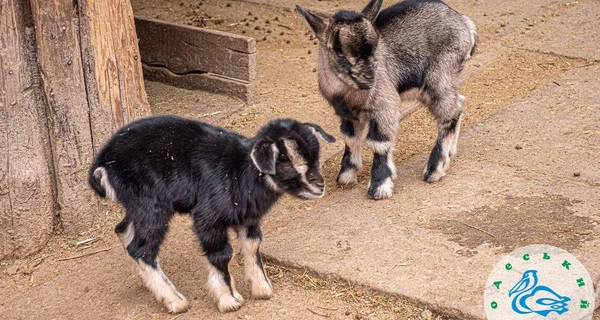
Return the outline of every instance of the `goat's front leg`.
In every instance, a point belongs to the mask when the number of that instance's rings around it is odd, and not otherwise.
[[[371,174],[371,178],[368,189],[368,196],[373,199],[383,199],[391,197],[393,193],[394,182],[393,181],[396,177],[396,168],[394,163],[392,150],[394,145],[399,123],[399,115],[395,106],[372,111],[370,114],[369,128],[367,136],[367,144],[372,150],[374,155]]]
[[[345,185],[357,183],[357,171],[362,168],[362,144],[366,134],[367,122],[358,120],[350,120],[342,118],[340,128],[346,145],[341,165],[341,168],[337,178],[338,184]]]
[[[228,270],[229,264],[233,256],[233,249],[229,242],[227,232],[227,228],[207,225],[195,221],[195,228],[209,262],[208,269],[209,273],[208,278],[208,286],[218,303],[218,308],[220,312],[229,312],[238,310],[242,305],[244,301],[242,296],[236,290],[235,283]]]
[[[240,228],[238,232],[241,245],[241,251],[244,259],[245,275],[246,279],[250,284],[252,296],[257,299],[270,299],[273,293],[272,286],[268,278],[264,269],[259,250],[262,238],[262,233],[258,223],[247,227]]]

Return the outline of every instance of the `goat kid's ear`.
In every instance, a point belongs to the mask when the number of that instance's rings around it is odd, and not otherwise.
[[[279,154],[279,151],[275,144],[275,142],[269,139],[264,139],[255,143],[253,147],[250,155],[252,160],[254,164],[260,172],[272,175],[276,175],[276,160]]]
[[[381,8],[383,0],[370,0],[368,4],[366,6],[362,11],[362,13],[368,20],[373,21],[374,21],[378,14]]]
[[[326,27],[326,22],[322,18],[311,12],[304,9],[298,5],[296,5],[296,9],[300,15],[302,15],[308,23],[312,29],[319,40],[322,41],[323,37]]]
[[[306,123],[303,125],[306,125],[316,137],[321,139],[327,142],[332,143],[336,141],[336,139],[331,135],[326,132],[319,126],[315,124],[310,123]]]

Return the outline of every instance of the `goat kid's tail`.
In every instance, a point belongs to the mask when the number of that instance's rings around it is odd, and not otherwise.
[[[115,191],[108,179],[108,173],[104,167],[97,167],[93,166],[90,170],[88,177],[89,184],[92,188],[99,196],[104,197],[110,200],[115,200],[116,196]]]
[[[463,17],[466,23],[470,33],[471,47],[469,53],[465,59],[466,60],[470,59],[474,54],[476,50],[478,41],[478,36],[474,22],[468,17],[463,15]]]

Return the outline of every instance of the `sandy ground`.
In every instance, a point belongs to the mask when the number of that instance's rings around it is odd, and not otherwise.
[[[227,319],[432,319],[441,317],[409,302],[340,280],[321,279],[308,272],[267,262],[269,274],[275,289],[275,297],[269,301],[248,300],[241,311],[221,316],[205,290],[205,263],[186,217],[176,217],[161,253],[162,266],[178,288],[192,302],[192,310],[180,316],[168,315],[144,287],[112,231],[121,214],[119,208],[108,208],[105,217],[99,217],[96,228],[73,238],[56,235],[43,251],[27,259],[0,262],[0,314],[7,319],[171,319],[212,318]],[[217,124],[251,135],[265,122],[276,117],[289,117],[318,123],[339,138],[338,123],[332,110],[319,95],[316,82],[316,41],[302,19],[291,9],[297,2],[306,7],[329,13],[341,8],[360,9],[361,2],[345,0],[233,0],[229,1],[149,0],[132,0],[134,12],[139,15],[246,35],[258,39],[258,77],[256,81],[256,102],[250,105],[222,96],[180,89],[153,82],[145,84],[154,114],[176,114]],[[461,91],[467,98],[464,129],[481,123],[495,113],[575,68],[589,64],[586,60],[536,52],[513,44],[514,35],[526,34],[530,28],[574,5],[566,1],[540,0],[524,2],[517,0],[502,1],[450,0],[449,4],[476,21],[480,36],[480,44]],[[436,130],[432,117],[422,108],[403,120],[395,150],[396,164],[432,148]],[[335,181],[343,147],[341,141],[323,147],[325,174],[330,196],[344,191]],[[314,203],[285,198],[277,207],[292,212],[303,212],[327,204],[327,198]],[[358,188],[366,190],[369,170],[363,170]],[[239,261],[233,264],[234,277],[243,283]],[[242,295],[248,297],[247,287],[240,284]],[[87,239],[94,239],[84,244],[76,244]],[[461,231],[448,228],[450,234]],[[365,167],[371,165],[367,157]]]

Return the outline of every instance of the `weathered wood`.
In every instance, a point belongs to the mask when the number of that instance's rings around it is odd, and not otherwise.
[[[201,90],[228,95],[241,99],[248,102],[252,102],[252,87],[251,83],[209,74],[196,74],[178,75],[171,72],[168,69],[160,67],[154,67],[143,65],[144,75],[147,80],[161,82],[186,89]]]
[[[54,187],[45,108],[34,49],[35,43],[33,28],[26,16],[29,11],[28,2],[20,0],[0,0],[0,226],[0,260],[9,257],[21,257],[37,251],[47,242],[53,231],[54,213]]]
[[[146,95],[139,52],[132,8],[128,0],[116,0],[110,2],[114,10],[106,10],[106,3],[102,1],[79,0],[80,35],[85,79],[87,90],[94,149],[95,153],[116,129],[133,120],[151,114]]]
[[[90,229],[95,219],[98,201],[91,190],[86,184],[88,167],[93,158],[93,153],[89,120],[89,112],[78,35],[78,19],[77,12],[73,10],[73,0],[46,0],[44,1],[31,1],[32,17],[36,32],[37,54],[45,94],[48,105],[48,119],[50,125],[55,176],[58,191],[57,196],[60,219],[66,231],[70,233],[76,233]]]
[[[254,39],[247,37],[211,30],[146,18],[136,17],[135,19],[142,61],[149,66],[167,68],[172,72],[180,75],[204,73],[212,73],[240,80],[251,81],[255,79],[256,73],[256,43]]]

